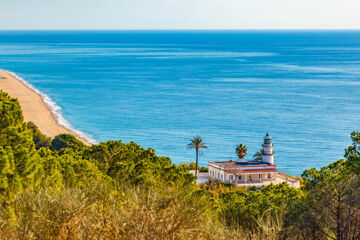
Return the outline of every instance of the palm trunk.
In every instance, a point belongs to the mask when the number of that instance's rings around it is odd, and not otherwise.
[[[198,148],[196,148],[196,165],[195,174],[197,177],[198,160]]]

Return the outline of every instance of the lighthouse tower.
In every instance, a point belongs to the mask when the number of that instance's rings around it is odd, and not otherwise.
[[[272,140],[269,134],[270,133],[267,133],[264,139],[264,144],[262,144],[262,161],[270,164],[274,165],[274,156],[273,147]]]

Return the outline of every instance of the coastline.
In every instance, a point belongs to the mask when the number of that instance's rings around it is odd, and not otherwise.
[[[70,124],[66,121],[58,111],[51,109],[53,108],[59,110],[60,108],[46,95],[38,91],[24,80],[23,80],[14,73],[0,69],[0,90],[4,91],[14,98],[17,98],[22,109],[25,122],[31,121],[37,125],[40,131],[47,136],[52,138],[62,133],[66,133],[71,134],[88,146],[92,145],[95,141],[86,137],[83,133],[72,128]]]

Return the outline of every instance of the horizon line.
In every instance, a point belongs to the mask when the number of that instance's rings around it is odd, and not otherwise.
[[[292,28],[284,29],[280,28],[266,29],[235,29],[237,28],[231,29],[220,29],[216,28],[212,29],[186,29],[188,28],[180,29],[160,29],[162,28],[156,29],[157,28],[151,29],[142,29],[138,28],[140,29],[0,29],[0,31],[360,31],[360,28],[322,28],[314,29],[308,28],[310,29],[304,28]]]

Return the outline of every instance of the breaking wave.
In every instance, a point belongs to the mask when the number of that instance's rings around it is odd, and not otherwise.
[[[96,144],[97,142],[94,138],[87,134],[79,130],[74,128],[71,123],[66,120],[62,114],[62,112],[61,107],[56,104],[47,94],[43,93],[32,85],[27,81],[15,73],[10,71],[5,71],[7,72],[15,78],[22,82],[25,85],[35,92],[36,94],[40,95],[42,99],[54,115],[56,119],[57,123],[63,126],[76,134],[82,138],[86,139],[87,141],[91,143]]]

